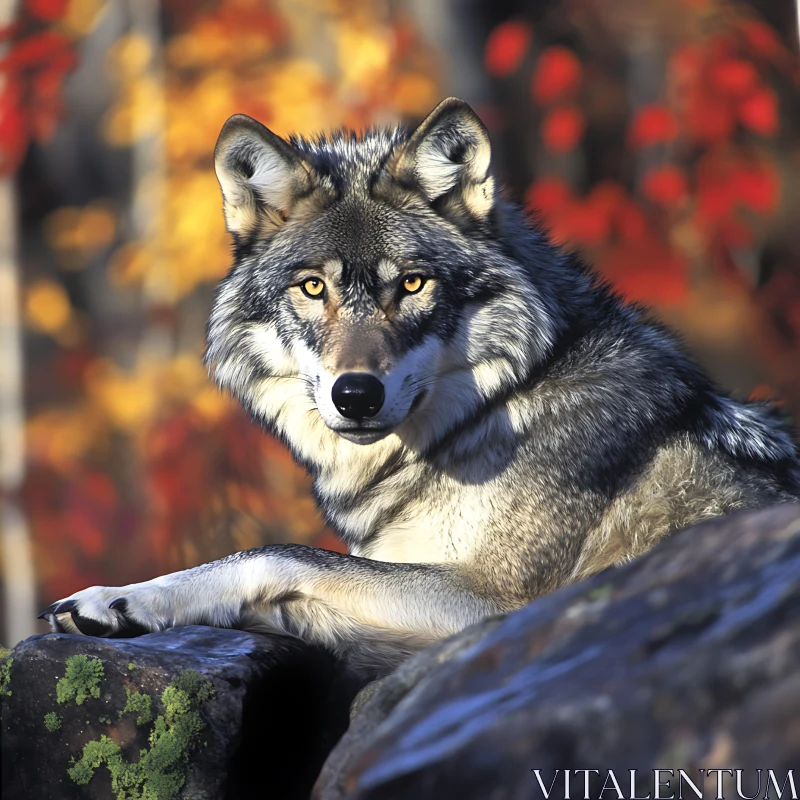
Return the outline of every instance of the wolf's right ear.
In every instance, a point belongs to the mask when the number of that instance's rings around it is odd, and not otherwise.
[[[258,233],[266,235],[284,222],[296,201],[311,190],[312,186],[309,169],[298,152],[289,144],[260,123],[246,115],[238,114],[229,118],[221,130],[214,153],[216,174],[222,191],[224,212],[227,230],[239,241],[244,241]]]
[[[460,99],[451,97],[441,102],[411,135],[389,167],[391,175],[403,184],[418,187],[430,202],[437,201],[445,213],[460,215],[465,212],[472,218],[485,218],[494,206],[495,196],[494,180],[490,173],[491,147],[488,133],[483,123],[469,105]]]

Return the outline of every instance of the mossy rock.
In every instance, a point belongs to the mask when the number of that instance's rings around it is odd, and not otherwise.
[[[130,639],[109,640],[63,634],[37,635],[19,644],[6,662],[8,674],[3,701],[3,800],[28,800],[33,797],[117,800],[214,800],[270,796],[306,798],[323,759],[347,725],[347,708],[355,690],[328,654],[291,639],[194,626]]]

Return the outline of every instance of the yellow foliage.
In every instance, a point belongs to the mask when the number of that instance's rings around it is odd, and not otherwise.
[[[292,132],[310,133],[329,127],[338,116],[332,101],[332,90],[320,66],[311,61],[300,59],[286,59],[267,71],[265,84],[263,88],[264,101],[271,111],[272,117],[265,121],[275,133],[285,136]],[[256,90],[258,82],[244,87],[251,92]]]
[[[132,33],[121,37],[114,42],[109,49],[107,56],[107,66],[112,76],[121,79],[129,79],[141,77],[148,67],[153,55],[152,48],[148,40],[141,35]]]
[[[62,266],[69,268],[79,268],[85,265],[86,258],[112,243],[116,234],[116,216],[110,208],[100,202],[95,202],[83,208],[73,207],[63,207],[50,214],[45,223],[45,235],[50,245],[59,255]]]
[[[163,115],[163,105],[164,101],[161,88],[156,81],[144,75],[126,84],[116,105],[109,110],[104,119],[104,133],[108,142],[116,146],[127,146],[142,138],[153,136],[160,133]]]
[[[199,391],[192,399],[192,407],[206,420],[210,422],[217,422],[230,412],[233,406],[232,400],[215,387],[207,386]]]
[[[438,97],[438,87],[436,82],[429,76],[419,73],[408,73],[398,76],[391,93],[391,98],[394,106],[399,113],[411,116],[421,116],[429,111],[436,104]]]
[[[70,0],[64,17],[61,22],[67,33],[75,37],[87,36],[95,28],[108,8],[107,0]]]
[[[24,306],[26,323],[34,330],[38,332],[53,335],[66,328],[72,315],[72,308],[68,297],[62,286],[54,281],[43,279],[35,282],[27,289]]]
[[[390,29],[379,26],[369,26],[359,22],[345,20],[337,27],[337,41],[339,66],[344,87],[366,90],[386,73],[390,65],[392,42]]]
[[[385,109],[385,114],[421,115],[436,102],[436,81],[424,71],[428,65],[416,57],[415,63],[398,64],[391,18],[385,7],[361,0],[352,3],[335,0],[279,5],[255,0],[223,0],[195,16],[187,29],[172,36],[165,44],[163,77],[152,71],[153,59],[148,41],[133,33],[120,39],[109,52],[109,68],[120,84],[116,102],[104,119],[104,133],[110,144],[127,147],[153,135],[155,148],[162,146],[166,161],[164,173],[145,176],[154,186],[152,196],[158,218],[156,232],[149,231],[148,240],[120,247],[111,262],[112,280],[122,287],[140,283],[153,301],[171,304],[191,293],[200,284],[218,280],[229,267],[230,253],[212,161],[214,143],[225,118],[240,111],[254,115],[280,135],[312,132],[345,124],[360,128],[372,120],[367,115],[369,107]],[[279,7],[285,34],[278,42],[280,26],[243,24],[232,32],[229,21],[239,15],[277,14]],[[138,196],[147,195],[148,188],[139,178]]]
[[[37,413],[26,421],[26,447],[30,460],[46,463],[58,470],[66,471],[75,466],[91,447],[96,447],[105,438],[105,426],[102,418],[95,414],[92,408],[86,405],[78,405],[70,408],[48,409]]]
[[[130,242],[119,247],[112,256],[109,265],[109,274],[112,282],[121,287],[141,280],[146,273],[146,262],[147,256],[145,248],[138,242]]]
[[[231,48],[236,46],[231,37],[224,29],[222,25],[213,21],[203,21],[190,32],[174,37],[166,47],[166,59],[169,66],[179,69],[194,68],[216,63],[220,64],[225,63]]]
[[[150,358],[141,358],[133,370],[123,370],[108,360],[97,360],[87,370],[85,382],[87,397],[99,418],[105,418],[114,427],[132,433],[140,432],[143,426],[154,422],[172,407],[192,406],[205,420],[216,421],[231,407],[231,402],[211,385],[199,353],[186,353],[171,359],[161,360]]]
[[[158,394],[152,382],[136,374],[127,374],[107,360],[98,360],[91,365],[86,374],[86,388],[89,401],[116,427],[134,432],[152,418],[157,407]]]

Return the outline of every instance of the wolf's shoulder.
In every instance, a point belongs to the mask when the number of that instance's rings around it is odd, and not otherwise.
[[[576,400],[590,401],[595,413],[600,407],[619,417],[634,418],[644,428],[663,431],[664,436],[687,433],[703,447],[726,453],[734,459],[773,463],[783,462],[800,477],[800,453],[788,420],[773,404],[735,398],[718,387],[703,368],[696,362],[678,333],[658,320],[650,309],[639,304],[627,302],[581,266],[567,265],[581,276],[578,310],[565,330],[546,374],[546,381],[555,386],[580,387],[570,391]]]

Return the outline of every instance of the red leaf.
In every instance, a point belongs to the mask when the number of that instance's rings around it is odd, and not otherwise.
[[[28,0],[27,5],[32,14],[45,22],[53,22],[65,15],[69,0]]]
[[[731,216],[736,199],[736,193],[732,187],[730,176],[730,162],[726,159],[721,159],[712,155],[708,155],[697,164],[697,209],[698,221],[701,226],[711,226],[716,227],[725,219]]]
[[[647,226],[647,222],[643,212],[634,201],[628,201],[621,205],[617,210],[615,215],[617,227],[622,240],[633,243],[640,242],[646,237],[648,231]]]
[[[716,234],[718,243],[729,248],[734,248],[751,247],[753,244],[753,231],[741,220],[733,217],[721,220],[717,226]]]
[[[730,105],[726,100],[703,93],[698,93],[691,104],[684,120],[684,125],[690,137],[702,142],[717,142],[729,138],[733,132],[735,120]]]
[[[696,80],[703,66],[703,57],[696,46],[686,45],[676,49],[670,57],[670,67],[678,80],[682,82],[686,81],[690,82]]]
[[[740,25],[740,29],[747,43],[752,50],[759,55],[767,57],[771,57],[779,53],[783,48],[781,41],[777,34],[769,25],[757,20],[745,20]]]
[[[775,403],[777,406],[776,400],[778,393],[771,385],[761,383],[755,386],[750,393],[748,397],[749,401],[767,401]]]
[[[746,94],[755,89],[759,81],[759,74],[752,62],[742,59],[727,58],[712,66],[711,77],[714,84],[723,92],[730,95],[739,96]]]
[[[529,187],[525,197],[526,207],[532,211],[540,211],[545,214],[562,209],[571,198],[571,191],[568,185],[562,179],[555,177],[542,177]]]
[[[57,52],[68,48],[69,41],[64,35],[51,31],[33,35],[23,40],[13,48],[9,55],[5,58],[0,66],[10,69],[20,69],[33,66],[51,57]]]
[[[515,71],[519,66],[530,45],[532,34],[530,26],[526,23],[519,21],[509,21],[500,24],[492,31],[488,39],[485,50],[485,64],[488,72],[495,77],[504,77]]]
[[[541,104],[546,104],[554,101],[566,94],[574,91],[580,86],[582,79],[582,64],[572,51],[563,47],[556,46],[545,49],[539,58],[533,77],[531,87],[532,95],[535,101]]]
[[[637,243],[623,243],[615,247],[607,248],[597,262],[597,269],[611,281],[615,289],[630,299],[650,303],[655,303],[661,306],[681,303],[685,300],[688,287],[686,262],[682,257],[667,247],[665,243],[652,236]]]
[[[585,124],[583,114],[576,106],[565,106],[551,111],[544,120],[542,126],[542,138],[546,147],[554,152],[569,152],[578,144],[584,134]]]
[[[608,215],[588,203],[575,203],[570,206],[564,222],[570,233],[570,238],[587,245],[599,245],[607,240],[610,227],[610,221]]]
[[[631,123],[629,131],[629,138],[633,147],[647,147],[658,143],[671,141],[675,139],[678,133],[678,124],[671,111],[664,106],[653,104],[641,108],[637,113]]]
[[[653,202],[663,205],[672,205],[684,198],[687,193],[687,184],[685,175],[679,168],[673,165],[666,165],[650,169],[645,175],[642,184],[642,194]]]
[[[612,215],[627,202],[627,194],[624,188],[620,185],[610,180],[602,180],[594,185],[587,199],[591,206],[600,212],[607,215]]]
[[[738,115],[743,125],[759,135],[770,137],[776,135],[778,128],[778,109],[777,98],[774,91],[766,87],[761,87],[740,103],[738,107]]]
[[[0,25],[0,42],[8,41],[16,38],[19,32],[20,28],[19,22],[13,22],[6,25]]]
[[[771,165],[764,163],[741,168],[734,173],[731,179],[731,187],[737,198],[743,205],[759,213],[767,214],[775,210],[777,205],[780,187],[777,173]]]
[[[32,136],[39,142],[44,142],[51,138],[56,129],[60,114],[57,106],[48,105],[41,107],[34,107],[29,111],[28,120]]]
[[[12,85],[8,86],[0,97],[0,175],[7,175],[12,173],[22,160],[28,143],[28,132],[24,118],[18,105],[18,96]]]

